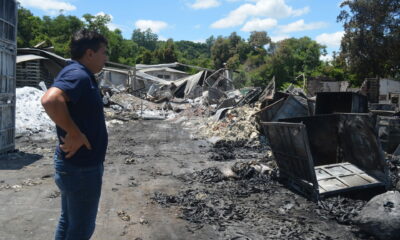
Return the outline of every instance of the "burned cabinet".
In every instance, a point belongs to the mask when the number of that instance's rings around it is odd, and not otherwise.
[[[288,119],[283,122],[262,123],[263,128],[269,140],[282,177],[287,180],[290,185],[311,198],[318,199],[323,196],[357,189],[381,186],[388,186],[389,182],[388,171],[383,156],[382,150],[374,128],[374,122],[368,114],[332,114],[316,116]]]

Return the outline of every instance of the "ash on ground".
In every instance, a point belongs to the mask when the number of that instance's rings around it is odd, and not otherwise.
[[[223,239],[374,239],[360,232],[353,225],[355,219],[367,201],[338,196],[325,199],[315,203],[292,191],[278,181],[279,172],[272,157],[259,155],[249,159],[234,160],[237,156],[236,152],[244,151],[243,143],[223,142],[213,147],[218,149],[225,148],[225,152],[231,152],[234,157],[226,160],[225,165],[203,169],[196,172],[175,176],[188,187],[173,195],[160,192],[155,192],[152,198],[154,202],[165,208],[178,208],[179,217],[189,222],[188,229],[194,232],[208,225],[212,225],[220,234]],[[236,232],[238,225],[247,231],[241,235]],[[331,229],[338,224],[346,230],[341,234],[339,229]],[[215,160],[210,157],[209,161]],[[347,235],[350,231],[352,236]],[[243,238],[233,238],[239,236]]]

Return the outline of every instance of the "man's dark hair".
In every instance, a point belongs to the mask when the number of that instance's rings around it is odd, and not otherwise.
[[[70,49],[71,59],[77,60],[78,59],[82,58],[86,51],[86,50],[90,49],[96,52],[98,51],[102,44],[108,45],[108,42],[106,38],[102,35],[94,31],[91,31],[86,29],[82,29],[74,33],[71,40],[70,45]]]

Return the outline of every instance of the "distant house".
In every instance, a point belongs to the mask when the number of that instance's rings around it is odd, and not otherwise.
[[[121,69],[108,67],[104,67],[102,71],[102,72],[99,73],[98,78],[100,81],[100,86],[106,88],[115,88],[120,90],[124,90],[130,86],[132,75],[128,69]]]
[[[390,103],[394,103],[398,104],[399,100],[400,90],[400,81],[393,80],[391,79],[381,78],[379,82],[379,103],[386,103],[386,104]]]
[[[181,78],[189,76],[191,74],[171,68],[167,67],[155,67],[153,68],[147,68],[138,70],[138,71],[151,75],[155,77],[169,81],[173,81]]]
[[[400,81],[384,78],[366,78],[363,84],[362,88],[366,93],[371,103],[389,104],[393,104],[400,105]]]
[[[107,62],[105,67],[103,69],[97,76],[101,87],[104,88],[117,89],[121,91],[129,90],[135,93],[138,91],[142,92],[146,92],[152,84],[170,85],[170,81],[165,80],[135,69],[135,67],[112,62]]]

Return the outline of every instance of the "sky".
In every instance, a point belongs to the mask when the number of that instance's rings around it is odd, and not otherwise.
[[[338,23],[336,19],[341,10],[339,5],[344,0],[18,0],[22,7],[29,9],[35,16],[56,16],[62,12],[65,15],[73,15],[80,18],[87,13],[94,15],[103,14],[109,14],[112,20],[108,26],[112,30],[119,27],[125,39],[129,39],[134,29],[140,29],[145,30],[149,28],[158,35],[160,40],[165,40],[171,38],[175,41],[184,40],[199,42],[203,42],[211,36],[229,36],[233,31],[246,40],[252,31],[266,31],[273,41],[277,41],[292,37],[298,38],[306,36],[327,47],[328,55],[323,58],[329,60],[333,51],[339,51],[340,41],[343,35],[343,28],[342,23]]]

